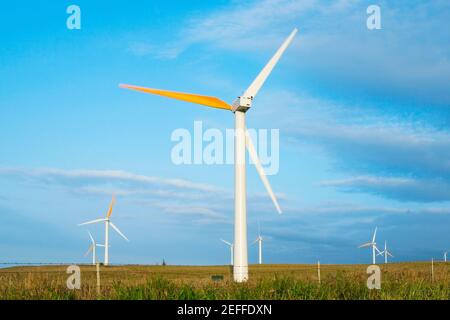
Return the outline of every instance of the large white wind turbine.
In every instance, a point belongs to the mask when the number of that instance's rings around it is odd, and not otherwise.
[[[262,245],[263,239],[261,235],[259,223],[258,224],[258,235],[254,242],[252,244],[258,243],[258,263],[261,264],[262,264]]]
[[[378,253],[378,255],[384,255],[385,263],[386,265],[388,262],[388,256],[390,257],[394,257],[390,251],[388,251],[387,246],[387,241],[385,241],[385,243],[384,250]]]
[[[193,94],[183,93],[157,89],[146,88],[132,85],[120,85],[120,87],[139,91],[207,106],[215,108],[228,110],[234,112],[235,122],[235,198],[234,251],[234,269],[233,267],[234,280],[238,282],[245,282],[248,278],[248,263],[247,230],[246,193],[246,146],[251,159],[278,212],[281,213],[281,209],[274,194],[262,167],[250,136],[247,131],[245,121],[246,117],[246,113],[251,107],[254,99],[276,64],[297,33],[297,29],[294,29],[275,54],[254,80],[242,96],[238,97],[231,105],[215,97]]]
[[[95,265],[96,265],[97,262],[96,247],[103,247],[105,246],[101,244],[97,244],[92,235],[88,230],[88,232],[91,242],[91,244],[88,249],[88,250],[85,254],[86,257],[92,250],[92,264]]]
[[[372,248],[372,263],[375,264],[376,264],[376,252],[380,253],[380,250],[377,248],[376,243],[376,238],[377,228],[376,226],[373,236],[372,241],[359,246],[359,248],[370,247]]]
[[[230,259],[231,265],[233,265],[234,251],[234,245],[231,243],[222,239],[221,240],[222,242],[226,244],[230,247],[230,251],[231,261]]]
[[[112,223],[110,218],[112,213],[113,207],[115,204],[115,197],[113,196],[112,200],[109,207],[106,217],[107,218],[102,218],[90,221],[80,224],[78,225],[80,226],[104,222],[105,224],[105,241],[104,245],[105,249],[104,261],[104,265],[108,265],[109,263],[109,228],[110,226],[123,238],[127,241],[129,241],[127,237]]]

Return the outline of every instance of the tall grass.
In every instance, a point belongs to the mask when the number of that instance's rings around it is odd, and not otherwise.
[[[207,300],[224,299],[252,300],[257,299],[280,299],[284,300],[303,299],[354,300],[367,299],[441,299],[450,300],[450,283],[447,275],[448,265],[437,268],[435,282],[431,281],[426,264],[401,264],[382,267],[382,290],[369,290],[366,286],[365,266],[322,266],[322,280],[320,285],[315,277],[315,269],[310,266],[252,266],[251,271],[251,280],[243,284],[234,283],[231,279],[228,268],[222,267],[169,267],[165,268],[145,267],[111,267],[103,270],[101,294],[97,295],[95,284],[95,273],[91,267],[82,267],[82,289],[73,291],[66,288],[67,275],[64,267],[54,268],[25,268],[0,271],[0,299],[55,299],[59,300],[82,299],[184,300],[203,299]],[[225,276],[225,280],[218,282],[211,281],[212,274],[221,274]]]

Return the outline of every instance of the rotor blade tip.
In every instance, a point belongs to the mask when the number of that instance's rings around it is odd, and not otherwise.
[[[119,84],[119,87],[125,89],[131,89],[134,87],[132,85],[124,84]]]

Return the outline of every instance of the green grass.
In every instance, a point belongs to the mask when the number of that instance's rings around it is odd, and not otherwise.
[[[382,290],[368,290],[366,286],[366,265],[321,265],[321,285],[317,280],[317,268],[313,265],[266,265],[250,267],[250,280],[244,284],[237,284],[232,281],[230,267],[223,266],[201,267],[173,266],[123,266],[101,267],[101,293],[97,296],[95,267],[83,265],[81,277],[82,285],[80,290],[67,290],[66,285],[67,275],[65,266],[23,267],[0,269],[0,299],[49,299],[53,300],[86,299],[180,300],[203,299],[207,300],[222,299],[241,299],[245,300],[262,299],[331,299],[350,300],[373,299],[450,299],[450,279],[448,275],[450,264],[435,263],[435,280],[431,281],[431,263],[397,263],[399,264],[380,265],[382,272]],[[211,275],[224,275],[224,280],[216,282],[211,280]]]

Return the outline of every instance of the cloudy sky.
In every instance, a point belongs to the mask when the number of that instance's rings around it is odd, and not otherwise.
[[[203,129],[216,128],[224,132],[235,124],[231,113],[119,89],[119,82],[216,96],[231,103],[248,85],[294,27],[300,31],[256,99],[246,124],[251,128],[280,130],[280,172],[269,177],[285,212],[278,216],[253,167],[248,168],[248,204],[249,240],[256,238],[259,220],[263,237],[266,263],[311,263],[319,259],[324,263],[369,263],[370,251],[357,249],[358,245],[369,240],[376,225],[380,247],[387,240],[396,261],[440,259],[444,250],[450,249],[450,85],[450,5],[447,0],[421,1],[295,0],[231,1],[57,1],[14,1],[3,4],[0,16],[0,261],[39,262],[89,262],[83,255],[89,244],[87,229],[75,226],[80,222],[104,216],[113,193],[118,197],[112,220],[131,240],[128,244],[115,234],[111,236],[111,263],[158,263],[164,258],[170,264],[226,264],[229,260],[228,249],[219,239],[233,240],[233,165],[176,165],[171,161],[172,131],[181,128],[193,132],[194,121],[203,121]],[[380,6],[382,30],[368,30],[366,8],[373,3]],[[68,30],[66,8],[75,3],[81,7],[81,30]],[[104,231],[101,225],[88,228],[101,243]],[[251,246],[249,262],[256,262],[257,247]]]

